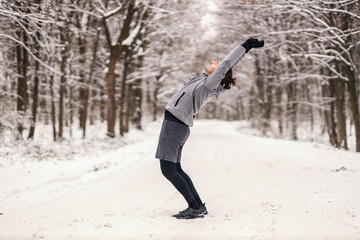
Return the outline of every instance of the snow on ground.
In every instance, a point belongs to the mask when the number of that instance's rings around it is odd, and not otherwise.
[[[107,128],[106,123],[96,122],[96,124],[87,126],[87,131],[86,138],[82,138],[82,130],[75,127],[78,126],[78,121],[72,125],[72,136],[70,136],[70,127],[65,127],[62,141],[53,142],[52,125],[45,125],[41,123],[38,123],[35,130],[35,136],[34,140],[26,139],[28,135],[28,131],[24,131],[23,136],[24,140],[15,141],[14,136],[14,130],[3,133],[0,134],[0,167],[7,166],[17,163],[24,163],[30,161],[65,161],[78,159],[80,157],[89,157],[100,156],[105,152],[112,151],[128,144],[137,142],[149,136],[148,133],[142,131],[132,130],[131,134],[126,134],[122,137],[118,136],[114,138],[110,138],[106,136],[106,132]],[[118,134],[118,126],[116,126],[116,134]]]
[[[0,239],[131,239],[350,239],[360,239],[360,154],[336,149],[324,144],[307,142],[299,142],[253,136],[243,133],[239,122],[227,122],[215,120],[197,120],[183,151],[182,165],[184,170],[191,176],[203,200],[207,206],[209,213],[204,219],[182,220],[175,219],[170,216],[186,207],[184,199],[166,179],[161,175],[158,160],[154,158],[161,121],[146,125],[144,132],[132,130],[127,138],[136,135],[137,141],[93,156],[78,157],[67,161],[54,159],[39,162],[33,161],[23,161],[1,166],[0,171]]]

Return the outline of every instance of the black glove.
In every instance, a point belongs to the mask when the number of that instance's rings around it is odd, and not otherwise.
[[[262,40],[260,41],[257,39],[250,38],[248,39],[241,45],[246,49],[246,53],[247,52],[252,48],[256,48],[263,47],[264,45],[264,41]]]

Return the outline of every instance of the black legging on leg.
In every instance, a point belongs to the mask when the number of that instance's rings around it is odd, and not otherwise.
[[[190,177],[182,170],[180,162],[179,161],[176,165],[177,172],[179,172],[183,177],[186,181],[195,199],[199,205],[203,204],[200,198]]]
[[[199,208],[200,203],[198,203],[199,199],[201,201],[197,192],[190,178],[181,168],[180,164],[176,164],[172,162],[164,160],[160,160],[160,165],[162,173],[174,186],[183,196],[188,203],[190,207],[197,208]]]

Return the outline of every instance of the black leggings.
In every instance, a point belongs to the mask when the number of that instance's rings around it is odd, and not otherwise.
[[[194,203],[199,205],[203,204],[190,178],[182,169],[180,163],[176,163],[176,164],[172,162],[164,160],[160,160],[160,165],[162,173],[174,186],[183,196],[187,202],[188,202],[189,206],[194,204]]]

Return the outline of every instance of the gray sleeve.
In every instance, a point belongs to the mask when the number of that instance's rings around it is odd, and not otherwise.
[[[215,70],[207,79],[204,85],[210,90],[212,90],[216,89],[219,85],[221,81],[225,76],[226,72],[240,61],[245,54],[245,48],[240,45],[229,53],[224,59],[218,66]]]

